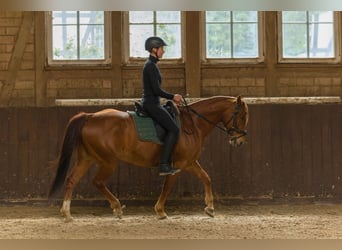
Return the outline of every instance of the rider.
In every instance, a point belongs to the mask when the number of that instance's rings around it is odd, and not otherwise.
[[[165,91],[161,88],[162,80],[160,72],[157,63],[164,53],[164,46],[168,45],[159,37],[149,37],[145,42],[145,48],[150,54],[143,67],[143,90],[142,103],[143,109],[147,112],[150,117],[158,123],[166,130],[166,134],[160,157],[159,170],[159,175],[173,175],[181,170],[172,167],[172,155],[174,147],[178,139],[179,133],[179,128],[170,115],[160,104],[160,97],[172,100],[178,104],[182,101],[182,96],[178,94],[172,94]]]

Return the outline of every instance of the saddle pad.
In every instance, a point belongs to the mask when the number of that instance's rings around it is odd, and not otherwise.
[[[127,111],[129,115],[131,115],[135,124],[136,129],[140,140],[144,141],[148,141],[160,144],[163,144],[159,139],[157,135],[156,129],[153,121],[152,118],[148,117],[141,117],[137,115],[135,111]]]

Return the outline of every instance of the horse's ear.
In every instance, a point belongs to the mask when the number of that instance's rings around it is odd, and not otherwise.
[[[237,102],[238,106],[241,106],[242,104],[242,96],[240,95],[238,96],[237,97]]]

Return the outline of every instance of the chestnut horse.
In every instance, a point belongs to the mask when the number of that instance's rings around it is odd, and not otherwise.
[[[118,200],[105,185],[108,180],[114,172],[120,161],[142,167],[153,167],[158,165],[161,146],[156,143],[139,140],[132,117],[126,112],[113,109],[105,109],[95,113],[80,113],[71,118],[67,126],[59,160],[57,173],[49,193],[49,197],[53,196],[66,182],[63,205],[60,211],[67,221],[71,220],[70,206],[73,190],[81,178],[95,161],[98,165],[98,171],[93,180],[93,184],[101,191],[109,202],[114,214],[121,218],[123,208]],[[214,209],[211,179],[198,161],[205,139],[212,130],[217,127],[227,133],[230,144],[234,146],[241,146],[245,141],[246,129],[248,122],[248,109],[247,105],[240,96],[236,97],[215,96],[179,107],[181,132],[173,154],[173,160],[174,166],[182,170],[187,171],[199,178],[203,183],[205,191],[205,212],[210,216],[214,217]],[[162,190],[154,208],[157,215],[160,219],[168,218],[164,209],[164,205],[178,175],[182,172],[166,176]],[[73,151],[77,151],[77,159],[75,165],[66,179]]]

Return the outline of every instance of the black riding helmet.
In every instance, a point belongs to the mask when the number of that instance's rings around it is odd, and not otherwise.
[[[155,36],[153,37],[149,37],[145,42],[145,51],[146,49],[149,53],[154,48],[158,48],[163,46],[167,46],[167,45],[164,41],[164,40],[159,37],[155,37]]]

